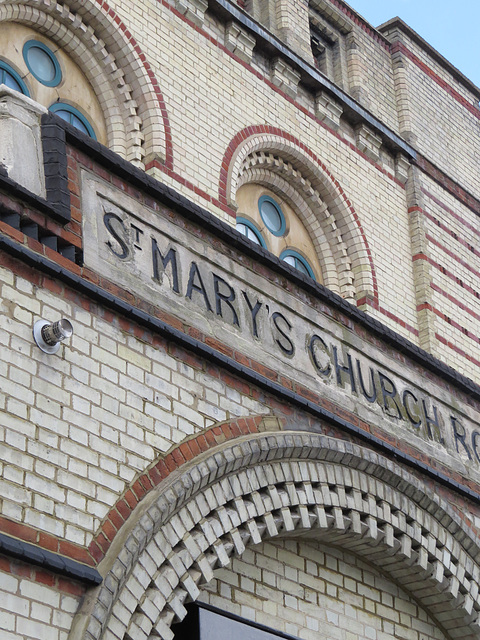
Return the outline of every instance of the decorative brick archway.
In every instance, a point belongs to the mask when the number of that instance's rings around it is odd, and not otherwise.
[[[314,244],[321,264],[324,283],[328,288],[350,300],[363,300],[367,298],[378,304],[378,293],[374,264],[368,243],[359,218],[351,202],[338,181],[328,168],[309,148],[287,132],[267,125],[259,125],[245,128],[233,138],[223,158],[219,184],[219,200],[223,205],[236,209],[235,195],[242,185],[254,182],[276,191],[289,202],[305,226]]]
[[[89,595],[77,617],[69,640],[148,640],[151,636],[172,640],[171,624],[186,616],[185,603],[199,597],[199,586],[211,581],[215,567],[228,565],[233,555],[241,555],[247,546],[278,536],[302,535],[356,550],[356,554],[379,566],[413,596],[447,633],[468,640],[478,639],[480,603],[478,584],[480,552],[479,542],[465,524],[443,499],[435,495],[419,480],[395,463],[361,446],[320,435],[298,432],[274,432],[243,436],[214,448],[181,465],[146,496],[117,535],[99,568],[105,577],[103,585]],[[430,607],[432,590],[442,595]]]
[[[108,145],[112,150],[141,168],[155,157],[171,169],[173,164],[170,126],[166,109],[157,81],[141,50],[131,34],[108,4],[102,0],[73,0],[61,4],[55,0],[11,0],[0,5],[0,22],[12,21],[27,25],[56,42],[82,70],[94,90],[104,113],[107,129]]]

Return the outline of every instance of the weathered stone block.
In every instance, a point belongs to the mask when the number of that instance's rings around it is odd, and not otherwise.
[[[317,94],[315,102],[315,108],[316,116],[331,128],[337,131],[340,126],[340,121],[343,111],[343,107],[327,93],[322,91]]]
[[[175,5],[177,10],[198,26],[202,26],[204,21],[204,15],[208,7],[208,2],[205,0],[176,0]]]
[[[2,85],[0,92],[0,165],[5,168],[10,178],[37,195],[45,197],[46,193],[40,127],[40,117],[47,110],[29,98]]]
[[[410,163],[404,155],[399,153],[395,159],[395,177],[399,180],[404,184],[405,184],[408,178]]]
[[[254,48],[257,41],[244,29],[234,22],[231,22],[226,25],[225,36],[225,44],[226,48],[246,62],[251,62]]]
[[[357,147],[371,159],[377,163],[380,158],[380,150],[382,143],[382,139],[369,128],[362,124],[356,128],[356,137]]]
[[[274,84],[292,97],[296,96],[300,79],[300,73],[296,71],[293,67],[287,64],[281,58],[277,58],[272,61],[271,74],[271,79]]]

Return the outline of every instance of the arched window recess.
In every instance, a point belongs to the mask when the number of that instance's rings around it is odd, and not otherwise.
[[[71,105],[63,102],[57,102],[48,109],[83,133],[96,140],[96,136],[93,127],[85,116],[77,109]]]
[[[21,77],[20,74],[15,71],[12,66],[1,60],[0,61],[0,84],[3,84],[9,88],[19,92],[29,97],[30,97],[30,93],[25,83]]]

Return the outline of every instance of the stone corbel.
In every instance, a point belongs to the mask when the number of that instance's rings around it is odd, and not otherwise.
[[[395,177],[404,185],[407,181],[409,173],[410,163],[406,157],[402,154],[398,153],[395,159]]]
[[[331,97],[328,93],[322,91],[317,94],[315,102],[315,110],[316,116],[328,126],[336,131],[340,128],[340,119],[343,112],[343,107]]]
[[[229,22],[226,26],[225,35],[225,47],[245,62],[250,63],[252,59],[253,51],[256,41],[247,31],[243,29],[237,24],[233,22]]]
[[[272,61],[271,74],[271,82],[292,97],[297,96],[298,88],[301,76],[294,68],[287,64],[280,58],[276,58]]]
[[[191,20],[194,24],[200,27],[204,22],[204,15],[208,8],[208,0],[175,0],[175,6],[178,11],[187,18]]]
[[[382,143],[382,139],[378,136],[369,128],[363,124],[361,124],[355,129],[357,148],[374,161],[378,162],[380,158],[380,150]]]

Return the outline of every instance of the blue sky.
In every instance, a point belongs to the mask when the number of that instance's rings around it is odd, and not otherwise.
[[[347,0],[351,7],[359,13],[369,22],[376,27],[397,15],[474,83],[480,87],[480,0],[457,0],[453,2],[449,0]]]

